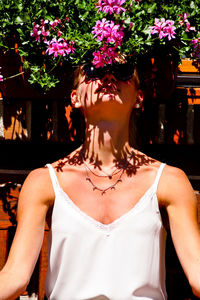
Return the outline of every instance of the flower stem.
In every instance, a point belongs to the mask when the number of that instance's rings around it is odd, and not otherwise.
[[[47,72],[48,74],[52,72],[57,66],[60,62],[61,60],[61,54],[57,62],[52,68],[51,70]]]
[[[14,78],[21,75],[25,73],[24,71],[19,73],[18,73],[14,75],[4,78],[3,81]]]

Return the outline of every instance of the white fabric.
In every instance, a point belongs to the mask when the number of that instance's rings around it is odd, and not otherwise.
[[[93,219],[79,209],[70,199],[59,185],[56,175],[52,166],[48,165],[51,178],[55,193],[55,201],[52,216],[52,227],[48,237],[48,247],[49,263],[46,280],[46,294],[49,300],[85,300],[91,299],[102,300],[106,299],[115,300],[134,300],[138,299],[143,300],[151,299],[156,300],[162,300],[167,299],[165,288],[165,247],[166,233],[161,220],[156,192],[158,183],[165,164],[161,164],[154,182],[137,204],[127,213],[109,225],[105,225]]]

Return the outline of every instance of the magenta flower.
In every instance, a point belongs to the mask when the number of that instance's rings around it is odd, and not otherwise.
[[[92,35],[93,33],[96,38],[97,36],[99,41],[100,39],[100,42],[103,38],[108,36],[107,26],[108,28],[109,26],[109,21],[107,21],[104,17],[101,22],[99,19],[96,23],[96,25],[91,29],[95,29],[92,31]]]
[[[122,10],[123,11],[126,11],[126,9],[121,6],[125,3],[125,0],[99,0],[98,3],[99,5],[97,6],[98,10],[99,11],[97,12],[102,11],[106,13],[113,14],[113,13],[120,14]]]
[[[50,33],[48,29],[46,32],[45,23],[46,25],[48,21],[41,20],[41,24],[42,24],[41,26],[35,23],[33,23],[34,27],[33,25],[33,32],[31,34],[32,37],[35,37],[35,40],[39,42],[41,42],[41,38],[42,36],[45,42],[47,39],[47,35],[48,37]]]
[[[151,34],[158,34],[160,40],[161,39],[165,37],[168,37],[168,40],[170,40],[175,37],[176,31],[175,33],[176,27],[174,25],[174,21],[170,20],[165,20],[165,18],[161,18],[160,20],[157,18],[155,18],[155,21],[154,26],[151,26],[150,29],[152,29]]]
[[[70,43],[66,43],[62,46],[64,46],[64,49],[67,55],[68,54],[69,55],[72,51],[73,55],[75,53],[74,42],[68,42]]]
[[[103,65],[111,64],[113,63],[118,55],[118,53],[116,51],[116,46],[112,47],[108,47],[105,43],[100,49],[99,51],[93,53],[94,58],[92,64],[93,62],[93,66],[94,64],[96,68],[101,67],[105,66]]]
[[[42,32],[41,30],[37,30],[41,28],[40,27],[39,25],[34,23],[33,32],[31,33],[31,37],[34,37],[36,39],[34,40],[40,42],[41,41],[40,36]]]
[[[57,41],[56,37],[49,42],[47,42],[48,47],[46,51],[49,55],[53,54],[55,58],[56,57],[59,55],[61,56],[65,56],[67,54],[73,53],[75,52],[74,43],[74,42],[67,43],[67,41],[62,38],[59,38]]]
[[[189,15],[188,13],[185,13],[178,15],[180,18],[179,25],[181,26],[185,25],[186,27],[186,32],[192,31],[196,31],[196,28],[191,26],[190,23],[187,18]]]
[[[154,26],[151,26],[150,29],[152,29],[151,34],[158,34],[160,39],[163,39],[161,38],[165,37],[164,29],[166,25],[165,19],[163,18],[162,17],[161,21],[157,18],[155,18],[155,21]]]
[[[168,40],[171,40],[173,38],[175,38],[176,31],[175,33],[176,27],[174,25],[174,21],[170,20],[167,20],[166,23],[167,25],[164,30],[166,35],[168,38]]]
[[[193,57],[196,58],[200,58],[200,37],[196,39],[194,39],[190,42],[193,44],[194,48]]]
[[[60,29],[57,34],[58,37],[62,36],[63,33]]]
[[[187,18],[189,14],[188,13],[184,13],[182,14],[177,15],[181,18],[180,19],[179,23],[182,27],[185,23],[189,23]]]
[[[93,52],[94,59],[93,60],[93,65],[95,65],[98,69],[98,67],[102,67],[104,66],[105,58],[105,54],[100,52],[101,51],[96,51],[98,52]]]
[[[0,82],[4,81],[3,80],[3,75],[0,74]],[[1,70],[1,66],[0,68]]]
[[[105,18],[101,20],[103,21],[98,20],[93,28],[94,29],[92,32],[97,39],[97,41],[101,41],[100,42],[104,40],[107,43],[118,43],[122,41],[124,35],[123,31],[123,27],[119,26],[121,25],[117,25],[112,21],[107,21]]]
[[[196,31],[196,28],[191,26],[190,25],[189,21],[187,24],[186,22],[186,32],[192,31]]]
[[[47,36],[49,36],[50,32],[48,31],[49,30],[45,31],[45,27],[43,25],[41,28],[41,34],[43,37],[45,42],[46,40],[47,42]]]
[[[61,20],[59,19],[55,19],[57,20],[52,21],[49,23],[52,29],[54,29],[57,25],[61,23]]]
[[[42,26],[44,26],[49,23],[49,22],[50,21],[41,19],[40,21]]]

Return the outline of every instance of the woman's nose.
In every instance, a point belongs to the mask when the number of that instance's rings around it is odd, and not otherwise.
[[[113,74],[110,72],[106,72],[106,73],[102,79],[102,81],[107,82],[112,82],[116,81],[116,79],[114,75],[115,74]]]

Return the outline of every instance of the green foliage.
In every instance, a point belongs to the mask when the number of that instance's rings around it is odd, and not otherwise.
[[[100,45],[91,33],[93,27],[98,19],[105,17],[117,20],[122,26],[122,18],[124,29],[126,35],[120,49],[121,52],[135,59],[140,55],[152,52],[161,45],[168,48],[172,53],[178,51],[180,55],[191,57],[192,49],[191,40],[195,37],[200,37],[200,0],[184,0],[180,1],[174,0],[142,0],[139,2],[131,0],[126,0],[125,5],[126,11],[118,15],[112,16],[102,12],[97,14],[97,10],[96,6],[97,0],[0,0],[0,46],[1,52],[9,52],[15,51],[15,43],[18,44],[19,55],[24,57],[24,62],[23,71],[30,75],[29,82],[33,84],[39,84],[45,91],[55,86],[60,81],[56,76],[60,63],[77,65],[92,60],[92,52],[98,50]],[[70,55],[54,57],[45,53],[46,49],[46,45],[43,41],[37,42],[31,35],[33,28],[33,23],[40,24],[41,19],[52,21],[60,19],[62,23],[60,29],[62,32],[62,38],[75,43],[74,47],[75,51],[74,55]],[[151,34],[150,26],[154,25],[155,18],[163,18],[175,21],[177,38],[170,41],[166,38],[161,40],[155,35]],[[184,27],[179,24],[180,19],[179,15],[186,12],[189,14],[188,19],[191,25],[196,27],[196,32],[192,31],[186,32]],[[65,19],[69,17],[69,22]]]

